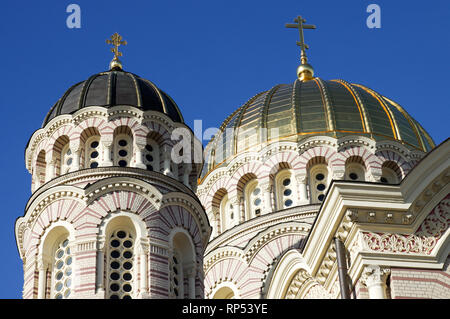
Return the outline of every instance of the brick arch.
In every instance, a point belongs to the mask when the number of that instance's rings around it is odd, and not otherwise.
[[[231,197],[233,197],[237,194],[238,190],[242,183],[243,179],[250,174],[253,174],[255,179],[262,180],[262,164],[258,161],[253,161],[244,164],[239,168],[235,171],[229,182],[229,192]]]
[[[400,170],[401,175],[401,179],[405,177],[407,173],[412,169],[411,165],[404,157],[397,153],[393,151],[389,150],[381,150],[383,151],[378,151],[375,155],[377,156],[380,161],[380,169],[387,162],[393,162],[397,164]]]
[[[133,139],[136,139],[136,132],[138,132],[138,134],[142,134],[142,125],[140,125],[137,119],[130,117],[121,117],[111,121],[109,121],[102,126],[101,129],[102,136],[110,137],[112,141],[112,138],[116,129],[120,127],[128,127],[132,133],[133,137]]]
[[[293,165],[300,170],[304,170],[306,171],[308,163],[311,163],[311,159],[313,162],[315,158],[323,157],[332,170],[337,169],[342,169],[345,165],[345,160],[333,149],[329,147],[323,146],[318,146],[309,149],[300,155]]]
[[[212,293],[218,283],[227,282],[232,282],[239,283],[245,280],[248,272],[248,266],[245,261],[237,257],[232,257],[222,258],[206,271],[205,276],[205,294],[208,295]],[[237,289],[241,292],[241,289]],[[211,298],[213,296],[208,296]]]
[[[81,122],[74,128],[72,133],[70,136],[71,143],[73,141],[80,141],[82,133],[91,128],[94,128],[102,135],[106,134],[107,130],[107,121],[104,119],[97,117],[92,117],[87,119],[86,119]]]
[[[230,184],[230,189],[231,189],[230,193],[230,197],[236,197],[237,194],[243,194],[245,185],[249,182],[253,180],[258,179],[258,177],[255,173],[251,172],[250,172],[243,174],[236,182],[236,184]]]
[[[274,238],[265,243],[262,247],[255,252],[248,266],[249,271],[246,277],[246,284],[245,281],[241,283],[240,288],[245,290],[242,295],[242,298],[256,298],[260,297],[261,288],[263,288],[260,284],[264,282],[264,276],[269,270],[270,266],[266,265],[272,265],[275,260],[279,260],[285,252],[291,249],[299,249],[305,238],[305,234],[297,233],[288,233]],[[251,288],[252,283],[254,287],[252,290]],[[253,283],[258,283],[257,286]]]
[[[276,174],[280,169],[287,168],[296,169],[300,169],[299,163],[301,162],[297,161],[298,153],[293,151],[284,151],[286,152],[281,152],[273,155],[266,160],[263,164],[261,174],[262,178],[267,178]]]
[[[47,149],[47,141],[43,140],[42,140],[35,149],[33,153],[33,156],[31,164],[32,164],[32,168],[35,168],[39,154],[43,151],[44,151],[46,155],[45,159],[46,161],[50,158],[47,157],[48,152]]]
[[[51,136],[47,141],[46,146],[46,152],[50,152],[54,149],[55,143],[59,138],[63,136],[67,136],[70,139],[74,131],[74,127],[70,124],[66,124],[57,129]]]
[[[148,215],[144,220],[147,226],[149,234],[150,242],[154,241],[165,242],[169,248],[169,235],[172,229],[179,227],[187,231],[191,237],[194,245],[195,255],[196,261],[201,264],[202,262],[204,248],[201,236],[201,231],[192,214],[183,207],[175,204],[164,207],[158,211],[155,211]]]
[[[150,135],[150,137],[154,135],[159,136],[159,140],[161,140],[157,142],[162,146],[165,144],[171,145],[171,147],[174,143],[171,138],[171,134],[167,128],[163,125],[162,124],[155,121],[147,121],[142,125],[146,128],[147,132],[146,136]]]
[[[24,240],[24,247],[27,251],[27,255],[31,254],[35,252],[37,255],[37,250],[41,237],[46,229],[54,222],[61,220],[65,220],[71,223],[75,216],[79,215],[83,208],[83,204],[80,200],[72,198],[62,198],[53,202],[40,212],[39,216],[36,219],[31,229],[27,240]]]
[[[340,152],[339,153],[345,161],[344,166],[348,160],[353,157],[360,157],[363,161],[366,168],[369,171],[374,175],[379,175],[381,169],[382,163],[379,158],[369,151],[367,148],[358,146],[352,146]]]
[[[209,189],[207,193],[202,199],[202,203],[205,207],[206,211],[210,210],[212,206],[212,202],[215,195],[219,189],[224,189],[228,193],[230,193],[229,182],[229,178],[225,176],[223,176],[214,182],[214,183]]]

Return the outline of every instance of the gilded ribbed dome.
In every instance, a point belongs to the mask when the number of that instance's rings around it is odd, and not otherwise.
[[[43,125],[44,126],[52,119],[57,116],[63,114],[71,114],[85,107],[92,106],[112,107],[119,105],[126,105],[133,106],[144,111],[151,110],[157,111],[165,114],[174,121],[183,123],[183,118],[175,102],[164,92],[158,88],[151,82],[136,75],[119,69],[100,73],[93,75],[86,80],[76,84],[69,88],[50,110],[45,119]]]
[[[338,138],[348,135],[358,135],[367,137],[377,140],[395,140],[400,142],[410,149],[416,149],[426,152],[434,148],[434,142],[418,122],[411,118],[401,106],[393,101],[364,86],[357,84],[351,84],[342,80],[323,80],[317,77],[309,81],[296,80],[293,84],[284,84],[278,85],[267,91],[257,94],[228,117],[221,126],[220,130],[207,146],[205,162],[211,165],[205,165],[202,173],[202,177],[225,161],[247,150],[262,147],[272,140],[286,140],[297,141],[312,136],[324,135]]]

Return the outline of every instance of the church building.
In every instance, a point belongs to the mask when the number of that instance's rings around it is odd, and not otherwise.
[[[307,298],[354,299],[450,298],[450,139],[436,146],[427,131],[397,102],[363,85],[340,79],[321,79],[307,60],[304,29],[316,29],[299,16],[285,26],[299,31],[301,59],[296,78],[291,84],[277,84],[263,92],[257,93],[224,120],[218,131],[204,149],[184,120],[176,101],[150,81],[123,69],[118,48],[127,43],[116,33],[108,41],[114,54],[108,71],[95,74],[69,88],[50,109],[42,125],[31,137],[25,150],[25,165],[31,176],[31,196],[15,226],[15,236],[24,272],[23,299],[64,299],[68,298],[125,299],[136,298],[303,299]]]

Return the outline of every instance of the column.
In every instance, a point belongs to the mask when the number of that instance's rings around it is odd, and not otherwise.
[[[239,206],[238,204],[239,209],[239,213],[240,223],[245,222],[246,218],[245,217],[245,202],[243,197],[240,197],[239,200]]]
[[[98,248],[97,252],[96,267],[96,293],[100,292],[104,292],[104,253],[103,248],[104,244],[103,242],[98,245],[102,248]]]
[[[163,150],[163,174],[168,176],[172,176],[171,167],[171,149],[168,145],[164,145]]]
[[[270,182],[270,181],[261,185],[261,188],[263,192],[264,203],[264,207],[263,214],[267,214],[272,212],[273,211],[272,198],[272,186]]]
[[[369,265],[364,268],[361,277],[361,282],[367,286],[369,294],[370,299],[387,299],[386,291],[387,287],[386,286],[386,281],[387,277],[390,272],[390,268],[383,267],[376,265]]]
[[[55,177],[55,174],[56,160],[50,160],[47,166],[46,178],[46,182],[49,181]]]
[[[235,197],[232,202],[233,207],[233,211],[234,219],[233,217],[234,223],[233,221],[233,226],[237,225],[242,222],[244,222],[241,220],[240,207],[240,202],[238,198],[239,197]]]
[[[296,175],[295,177],[297,182],[298,188],[299,203],[304,204],[309,203],[307,191],[307,178],[305,174],[300,174],[302,175]]]
[[[195,285],[196,271],[196,267],[194,262],[192,263],[186,267],[185,272],[188,278],[188,295],[189,299],[195,299]]]
[[[47,274],[47,264],[43,263],[45,262],[40,262],[38,265],[39,274],[38,281],[38,299],[45,299],[46,288]]]
[[[103,161],[101,165],[102,166],[113,166],[113,163],[111,155],[112,141],[111,143],[103,142],[102,141],[103,149]]]
[[[220,216],[220,209],[215,207],[212,208],[212,213],[214,217],[214,228],[215,226],[217,236],[221,234]]]
[[[78,149],[73,151],[73,164],[71,165],[70,172],[77,171],[80,169],[81,151],[81,149]]]
[[[141,297],[145,297],[147,296],[148,288],[148,284],[147,257],[146,250],[148,250],[149,249],[145,247],[147,246],[142,245],[140,252],[140,281],[140,293]]]
[[[135,156],[135,160],[134,167],[144,169],[146,169],[146,165],[143,162],[143,148],[146,146],[141,147],[140,145],[135,145],[135,151],[136,149]]]

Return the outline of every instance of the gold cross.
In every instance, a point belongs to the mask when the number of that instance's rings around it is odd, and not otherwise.
[[[114,47],[111,48],[111,52],[115,53],[114,54],[114,58],[113,60],[117,61],[119,56],[122,56],[122,53],[118,51],[118,47],[121,45],[127,45],[127,43],[126,41],[122,41],[122,35],[121,37],[118,33],[114,33],[111,37],[111,39],[106,40],[107,45],[108,44],[112,44]]]
[[[300,16],[299,16],[293,20],[297,23],[295,24],[286,24],[285,27],[290,28],[294,28],[299,30],[300,38],[300,42],[297,41],[296,43],[301,49],[301,63],[303,64],[307,64],[306,49],[309,49],[309,47],[304,41],[303,29],[316,29],[316,25],[309,25],[303,24],[307,21]]]

